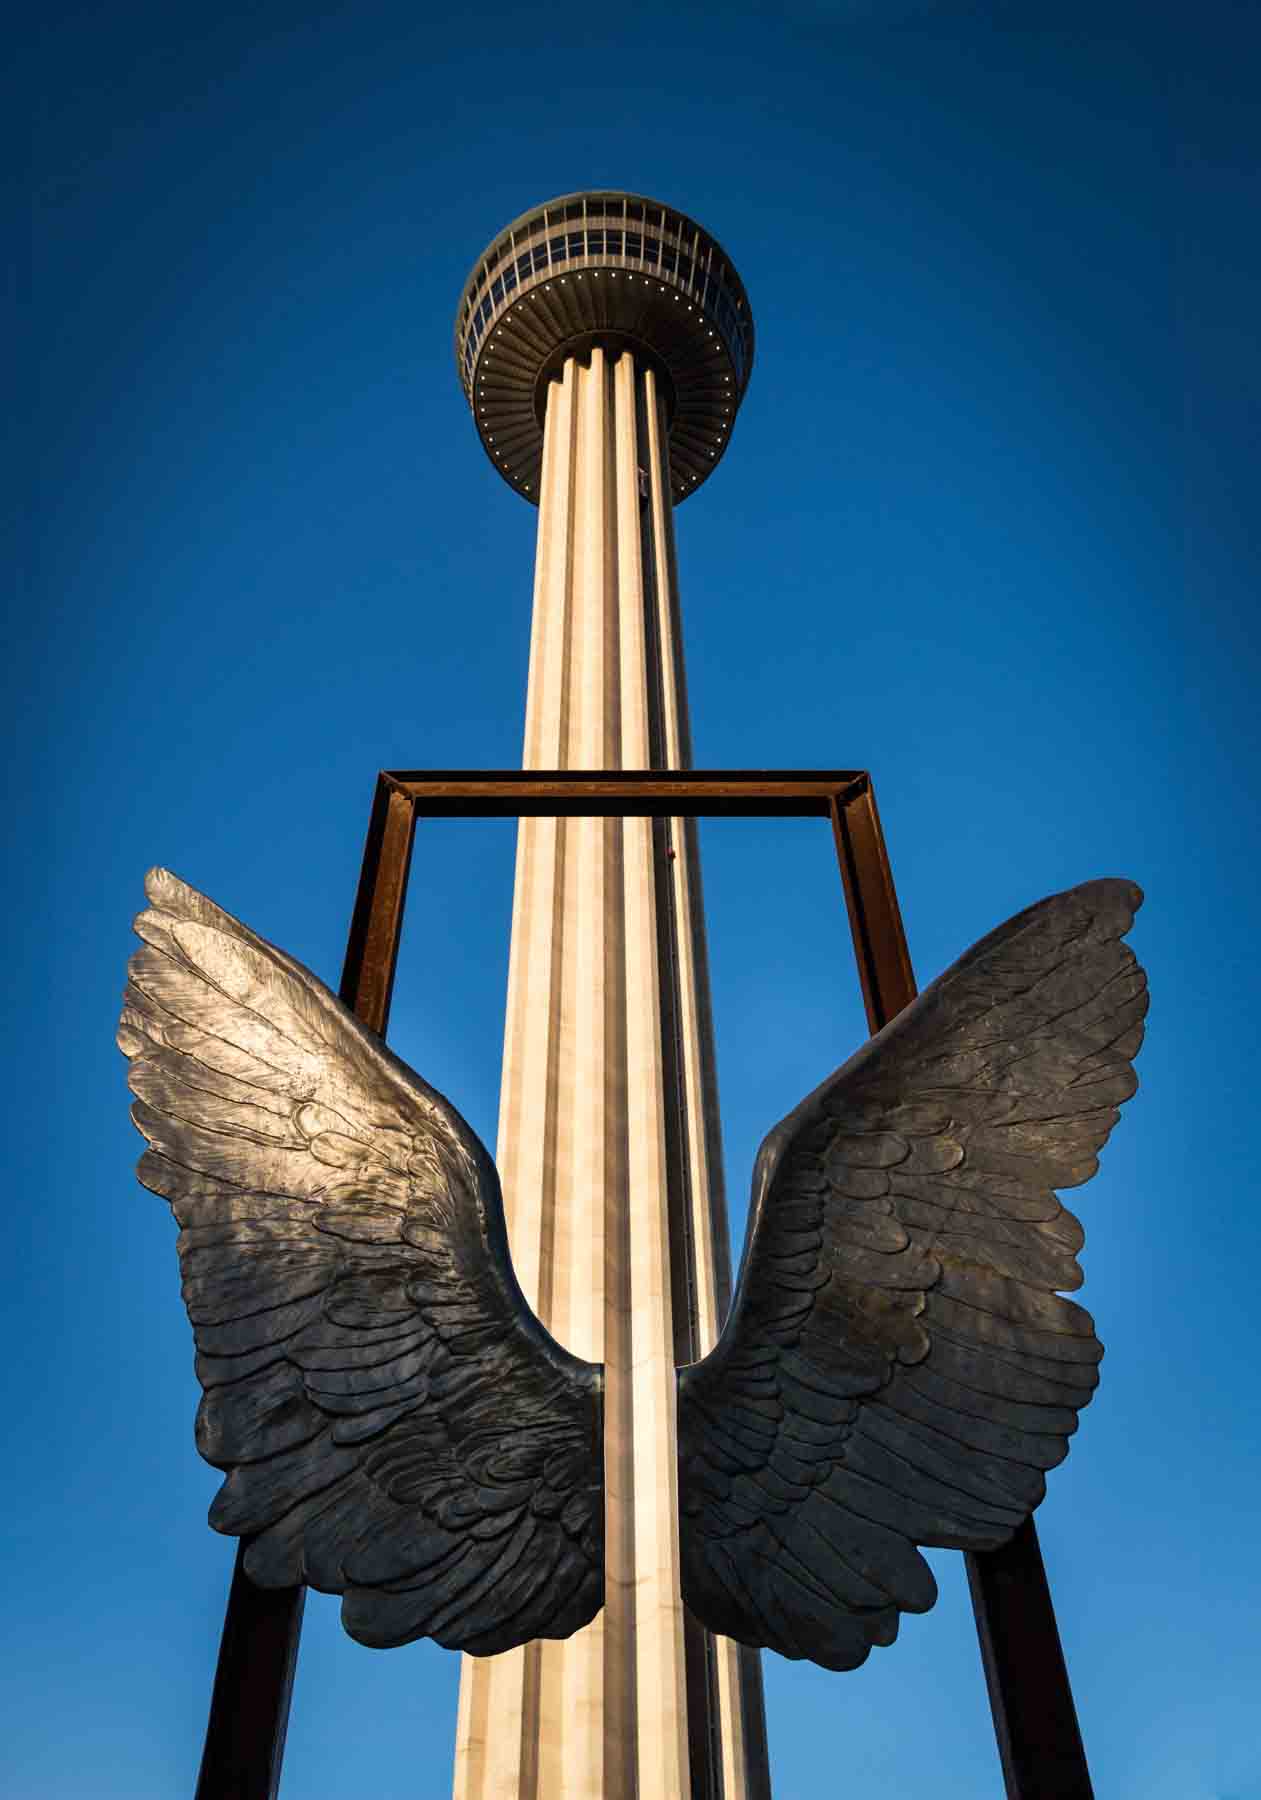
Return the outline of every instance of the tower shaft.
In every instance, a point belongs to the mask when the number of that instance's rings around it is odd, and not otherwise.
[[[554,1336],[579,1356],[605,1363],[606,1606],[589,1627],[565,1642],[536,1643],[491,1659],[464,1658],[454,1783],[456,1800],[745,1800],[769,1793],[757,1654],[708,1636],[686,1616],[680,1593],[674,1369],[710,1348],[729,1298],[730,1280],[699,875],[691,820],[525,818],[519,825],[498,1149],[513,1257],[524,1292]],[[687,768],[690,751],[675,575],[666,409],[654,369],[627,349],[616,355],[596,346],[586,362],[571,356],[547,387],[524,764],[528,768]]]

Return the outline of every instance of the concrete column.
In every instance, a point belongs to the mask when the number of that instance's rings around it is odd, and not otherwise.
[[[712,1344],[731,1292],[695,831],[685,821],[524,819],[519,826],[498,1150],[512,1252],[524,1291],[551,1332],[577,1354],[606,1364],[606,1607],[589,1628],[564,1643],[536,1643],[498,1658],[464,1659],[456,1749],[455,1800],[758,1800],[767,1793],[758,1659],[687,1621],[680,1597],[674,1368]],[[595,348],[588,363],[570,359],[549,389],[545,424],[524,765],[537,768],[687,767],[690,761],[673,548],[664,405],[653,370]]]

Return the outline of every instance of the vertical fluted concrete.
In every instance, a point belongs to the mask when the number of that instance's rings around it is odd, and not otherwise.
[[[524,819],[519,827],[498,1151],[514,1260],[525,1293],[556,1338],[606,1369],[607,1605],[591,1626],[570,1640],[463,1663],[456,1759],[455,1800],[755,1800],[767,1793],[757,1658],[687,1622],[680,1595],[674,1369],[712,1344],[730,1291],[696,837],[685,821]],[[544,441],[524,764],[536,768],[687,767],[691,761],[679,634],[663,404],[652,371],[594,349],[589,365],[571,359],[549,390]]]

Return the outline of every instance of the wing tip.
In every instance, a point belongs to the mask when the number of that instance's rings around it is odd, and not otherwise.
[[[155,865],[148,870],[142,880],[146,904],[132,920],[132,931],[143,943],[152,942],[155,931],[158,935],[158,948],[169,947],[169,928],[173,921],[194,917],[200,896],[174,873],[161,865]]]
[[[1123,931],[1127,930],[1134,917],[1145,903],[1145,893],[1141,886],[1130,878],[1121,876],[1107,876],[1088,881],[1069,891],[1086,899],[1104,903],[1099,910],[1120,910],[1128,915]]]
[[[224,910],[196,888],[165,866],[158,864],[148,869],[143,880],[144,893],[150,905],[168,913],[195,918],[200,917],[206,908],[218,914]]]
[[[152,942],[155,930],[159,935],[158,947],[170,951],[170,933],[173,926],[188,923],[207,927],[257,947],[272,949],[238,918],[164,866],[156,865],[147,871],[143,883],[148,906],[133,920],[133,930],[144,942]]]
[[[188,885],[163,865],[154,865],[145,874],[143,884],[145,895],[151,904],[161,905],[164,900],[173,899],[179,900],[189,892]]]

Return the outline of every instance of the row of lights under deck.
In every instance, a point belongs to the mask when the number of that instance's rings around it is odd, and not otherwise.
[[[502,323],[496,326],[491,343],[486,347],[485,355],[493,354],[494,345],[493,340],[502,334],[503,327]],[[719,445],[727,427],[720,427],[718,434],[713,440],[715,445]],[[531,486],[530,482],[520,482],[510,477],[516,485],[528,492]],[[522,309],[522,303],[518,302],[512,310],[513,315],[519,315]],[[497,455],[497,461],[506,469],[506,459],[501,455]],[[677,492],[685,491],[684,483],[676,481]],[[610,271],[610,279],[617,279],[620,271]],[[716,458],[716,450],[712,449],[707,452],[711,459]],[[544,283],[544,291],[551,291],[552,282]],[[647,276],[640,276],[645,285],[652,285]],[[665,284],[657,283],[658,291],[666,292]],[[628,281],[635,281],[635,275],[629,273],[625,276]],[[563,276],[558,278],[560,284],[565,284],[568,278]],[[672,296],[676,302],[682,297],[676,291]],[[696,309],[689,302],[686,309],[690,313]],[[712,339],[715,335],[714,329],[708,329],[708,336]],[[722,379],[726,382],[730,382],[730,376],[724,372]],[[583,280],[583,272],[578,272],[575,279]],[[594,278],[598,279],[601,271],[592,271]],[[538,298],[537,292],[528,296],[529,300]],[[484,388],[485,378],[481,376],[479,386]],[[483,405],[480,409],[481,416],[485,416],[486,409]],[[690,479],[694,485],[698,478],[693,474]],[[488,440],[492,445],[496,440],[490,435]],[[730,414],[730,407],[725,407],[723,412]]]

